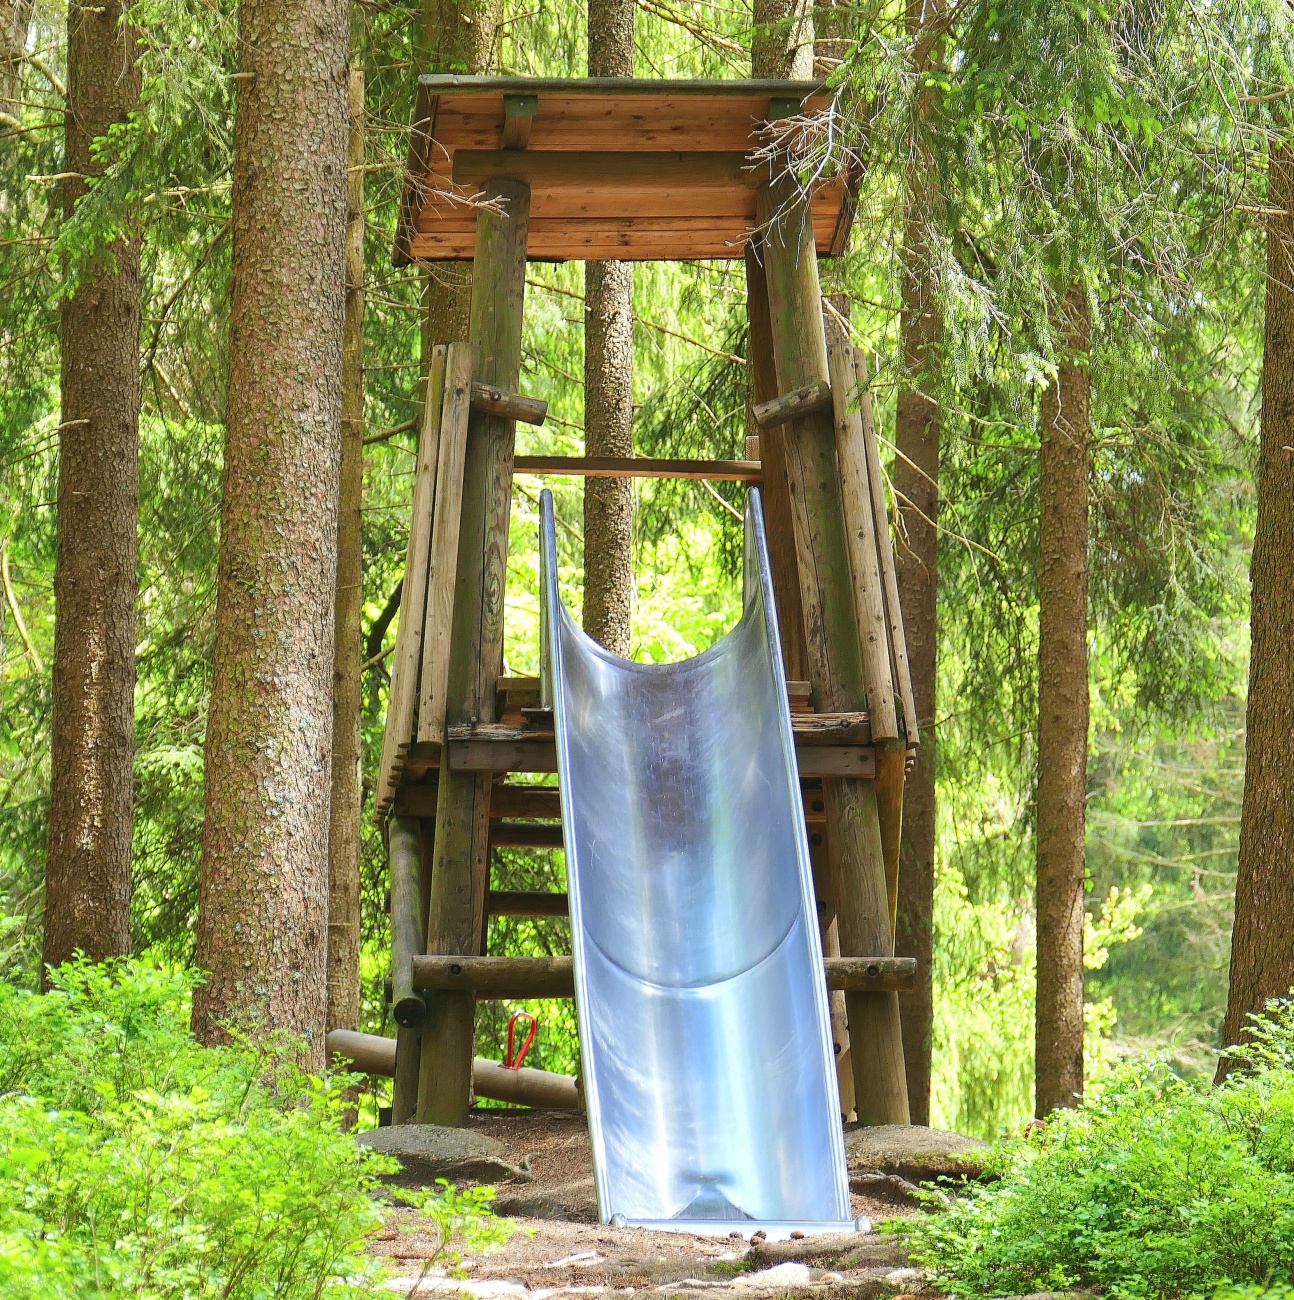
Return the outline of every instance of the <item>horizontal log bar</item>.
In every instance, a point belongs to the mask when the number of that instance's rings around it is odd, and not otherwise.
[[[490,825],[489,840],[492,848],[562,848],[564,843],[561,825],[519,822],[492,821]]]
[[[474,990],[478,997],[489,1000],[541,998],[568,998],[574,996],[573,966],[571,957],[529,958],[445,956],[426,956],[413,959],[412,981],[414,988],[443,990],[450,989]],[[917,964],[914,958],[878,957],[827,958],[824,963],[827,989],[849,991],[903,991],[913,988]]]
[[[452,728],[449,743],[449,767],[456,771],[551,773],[557,771],[555,742],[550,738],[517,738],[480,734],[497,728],[473,728],[470,738],[453,735],[459,728]],[[839,744],[818,738],[797,738],[796,750],[799,774],[802,778],[825,777],[854,777],[873,780],[875,774],[875,753],[870,745]],[[416,744],[410,750],[405,762],[405,772],[411,776],[422,774],[440,765],[440,745]],[[518,732],[522,729],[507,728],[502,730]]]
[[[487,896],[487,911],[492,915],[508,916],[569,918],[569,902],[567,893],[491,890]]]
[[[475,1057],[473,1067],[473,1089],[475,1096],[533,1107],[578,1109],[584,1105],[574,1076],[523,1067],[514,1071],[489,1058]],[[327,1033],[326,1052],[329,1062],[339,1056],[350,1063],[357,1072],[382,1077],[395,1077],[396,1039],[346,1030],[334,1030]]]
[[[484,413],[537,426],[543,425],[546,419],[548,407],[547,401],[510,393],[502,389],[473,382],[471,388],[471,405]]]
[[[753,408],[753,415],[757,425],[762,429],[778,426],[794,419],[831,407],[833,399],[830,385],[824,382],[818,382],[778,396],[766,402],[757,404]]]
[[[640,457],[594,457],[516,456],[514,462],[515,473],[538,475],[593,477],[625,477],[750,482],[762,482],[762,467],[759,461],[672,459]]]

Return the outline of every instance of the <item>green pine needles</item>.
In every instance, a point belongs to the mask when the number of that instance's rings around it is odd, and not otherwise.
[[[1005,1296],[1081,1287],[1126,1300],[1217,1293],[1231,1298],[1271,1287],[1284,1294],[1294,1278],[1294,1001],[1280,1000],[1254,1021],[1250,1044],[1234,1051],[1238,1066],[1220,1088],[1178,1077],[1162,1065],[1133,1064],[1123,1068],[1077,1109],[1058,1114],[1025,1138],[1004,1143],[995,1153],[997,1181],[975,1187],[949,1211],[913,1225],[917,1258],[938,1275],[940,1289],[957,1296]]]

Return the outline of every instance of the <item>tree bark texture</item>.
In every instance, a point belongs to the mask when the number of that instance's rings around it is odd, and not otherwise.
[[[0,113],[21,121],[21,97],[23,59],[35,0],[0,0]],[[119,17],[119,11],[111,11],[114,17]],[[69,10],[77,9],[76,5],[70,5]],[[70,119],[65,127],[71,128]],[[69,48],[69,65],[72,54]],[[130,62],[134,62],[132,50]]]
[[[347,197],[349,7],[341,0],[242,0],[239,10],[243,70],[254,77],[238,84],[233,181],[233,258],[229,393],[218,581],[214,675],[206,745],[206,791],[197,960],[209,977],[194,999],[194,1031],[207,1044],[224,1038],[226,1021],[283,1029],[305,1037],[311,1065],[322,1065],[325,1015],[333,685]]]
[[[585,268],[585,455],[623,457],[632,455],[633,371],[633,266],[628,261],[587,262]],[[587,478],[584,487],[584,565],[583,630],[612,652],[627,657],[630,653],[633,592],[633,485],[628,478]],[[634,32],[635,0],[588,0],[588,76],[593,77],[633,77],[634,68]]]
[[[354,67],[350,74],[349,133],[342,378],[341,453],[338,509],[334,671],[332,774],[329,843],[328,995],[326,1029],[359,1027],[360,878],[362,795],[361,680],[363,587],[362,508],[363,486],[363,420],[365,385],[363,358],[364,268],[364,72]]]
[[[422,0],[417,72],[476,74],[488,72],[493,65],[502,16],[502,0]],[[425,267],[423,293],[422,371],[425,377],[431,347],[440,343],[467,341],[471,298],[471,264],[441,263]]]
[[[62,311],[60,464],[55,592],[51,800],[43,960],[46,966],[66,961],[78,948],[96,960],[130,951],[138,500],[139,345],[141,324],[140,240],[128,235],[79,269],[79,283]],[[92,8],[72,0],[68,8],[68,90],[65,126],[65,170],[79,176],[64,182],[64,213],[69,216],[100,166],[91,156],[91,145],[138,104],[140,85],[134,34],[124,23],[121,3]]]
[[[1269,161],[1267,270],[1257,522],[1251,565],[1251,657],[1247,715],[1246,762],[1228,1004],[1222,1040],[1230,1045],[1244,1039],[1248,1015],[1262,1010],[1266,999],[1288,996],[1294,980],[1294,806],[1294,455],[1288,451],[1294,440],[1294,151],[1289,145],[1272,148]]]
[[[1083,945],[1085,910],[1085,814],[1089,711],[1087,640],[1088,610],[1088,505],[1091,422],[1091,384],[1085,368],[1091,329],[1088,303],[1082,286],[1074,285],[1056,315],[1059,373],[1044,394],[1041,405],[1039,582],[1038,821],[1036,906],[1037,914],[1036,1112],[1040,1119],[1057,1107],[1072,1106],[1083,1089]]]
[[[936,202],[934,162],[916,123],[911,147],[904,238],[901,328],[907,381],[898,395],[893,478],[902,526],[896,553],[896,565],[920,739],[916,762],[905,785],[898,883],[896,954],[917,959],[915,988],[899,995],[912,1123],[929,1123],[933,1027],[933,922],[936,837],[936,760],[938,519],[941,422],[935,398],[937,351],[942,331],[930,265],[930,237]],[[912,0],[907,10],[907,31],[913,42],[916,71],[925,72],[934,60],[934,45],[922,33],[942,16],[942,3]],[[917,103],[918,113],[928,113],[932,105],[928,89]]]
[[[753,13],[752,66],[756,77],[770,78],[811,79],[814,73],[813,7],[809,0],[754,0]]]

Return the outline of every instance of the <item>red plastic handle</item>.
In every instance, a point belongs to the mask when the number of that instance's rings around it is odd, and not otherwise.
[[[537,1017],[527,1012],[522,1011],[514,1014],[508,1022],[505,1068],[519,1070],[536,1037],[539,1023]],[[519,1053],[514,1058],[515,1032],[516,1022],[523,1017],[531,1023]]]

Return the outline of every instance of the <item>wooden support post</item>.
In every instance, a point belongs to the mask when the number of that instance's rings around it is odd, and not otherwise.
[[[504,598],[515,430],[512,422],[473,408],[469,419],[447,693],[447,723],[493,723],[497,680],[502,670]],[[525,182],[493,179],[483,186],[486,198],[500,198],[506,211],[478,213],[470,331],[476,380],[515,393],[519,383],[530,191]],[[427,949],[436,954],[475,954],[480,948],[487,888],[490,774],[451,769],[446,745],[442,750]],[[423,1035],[419,1122],[463,1124],[470,1105],[475,999],[470,989],[437,992],[432,996]]]
[[[392,817],[388,829],[391,893],[392,965],[391,970],[393,1017],[398,1025],[392,1121],[396,1124],[408,1123],[414,1116],[418,1092],[420,1027],[424,1020],[426,1007],[423,995],[412,987],[413,959],[423,953],[424,937],[421,881],[422,871],[420,834],[417,819]]]
[[[788,430],[782,425],[762,428],[759,438],[761,468],[763,477],[762,499],[769,550],[771,574],[780,629],[785,670],[789,678],[799,680],[808,675],[804,638],[798,570],[794,553],[794,531],[786,467],[785,444]],[[778,386],[765,274],[755,240],[747,245],[746,260],[748,307],[750,326],[748,357],[752,403],[759,404],[777,396]]]
[[[399,623],[393,662],[387,716],[376,801],[380,817],[393,801],[403,767],[403,756],[413,740],[414,711],[417,699],[429,552],[439,448],[441,416],[447,349],[442,344],[432,349],[419,445]]]
[[[472,360],[470,343],[450,343],[445,364],[444,397],[436,481],[436,505],[431,540],[422,657],[417,742],[445,742],[446,710],[453,604],[456,584],[464,473],[470,407]]]
[[[472,383],[471,404],[487,413],[541,427],[546,422],[548,406],[547,401],[508,392],[500,388]]]
[[[826,411],[794,420],[785,443],[810,679],[814,682],[815,708],[838,712],[862,710],[866,694],[836,457],[834,421]],[[829,381],[816,255],[808,206],[791,176],[784,174],[760,187],[758,216],[765,233],[762,245],[779,392]],[[824,781],[828,847],[839,890],[838,928],[842,952],[847,956],[894,953],[876,796],[870,782],[842,777]],[[894,993],[847,993],[857,1112],[864,1124],[907,1123],[909,1118],[897,997]]]

